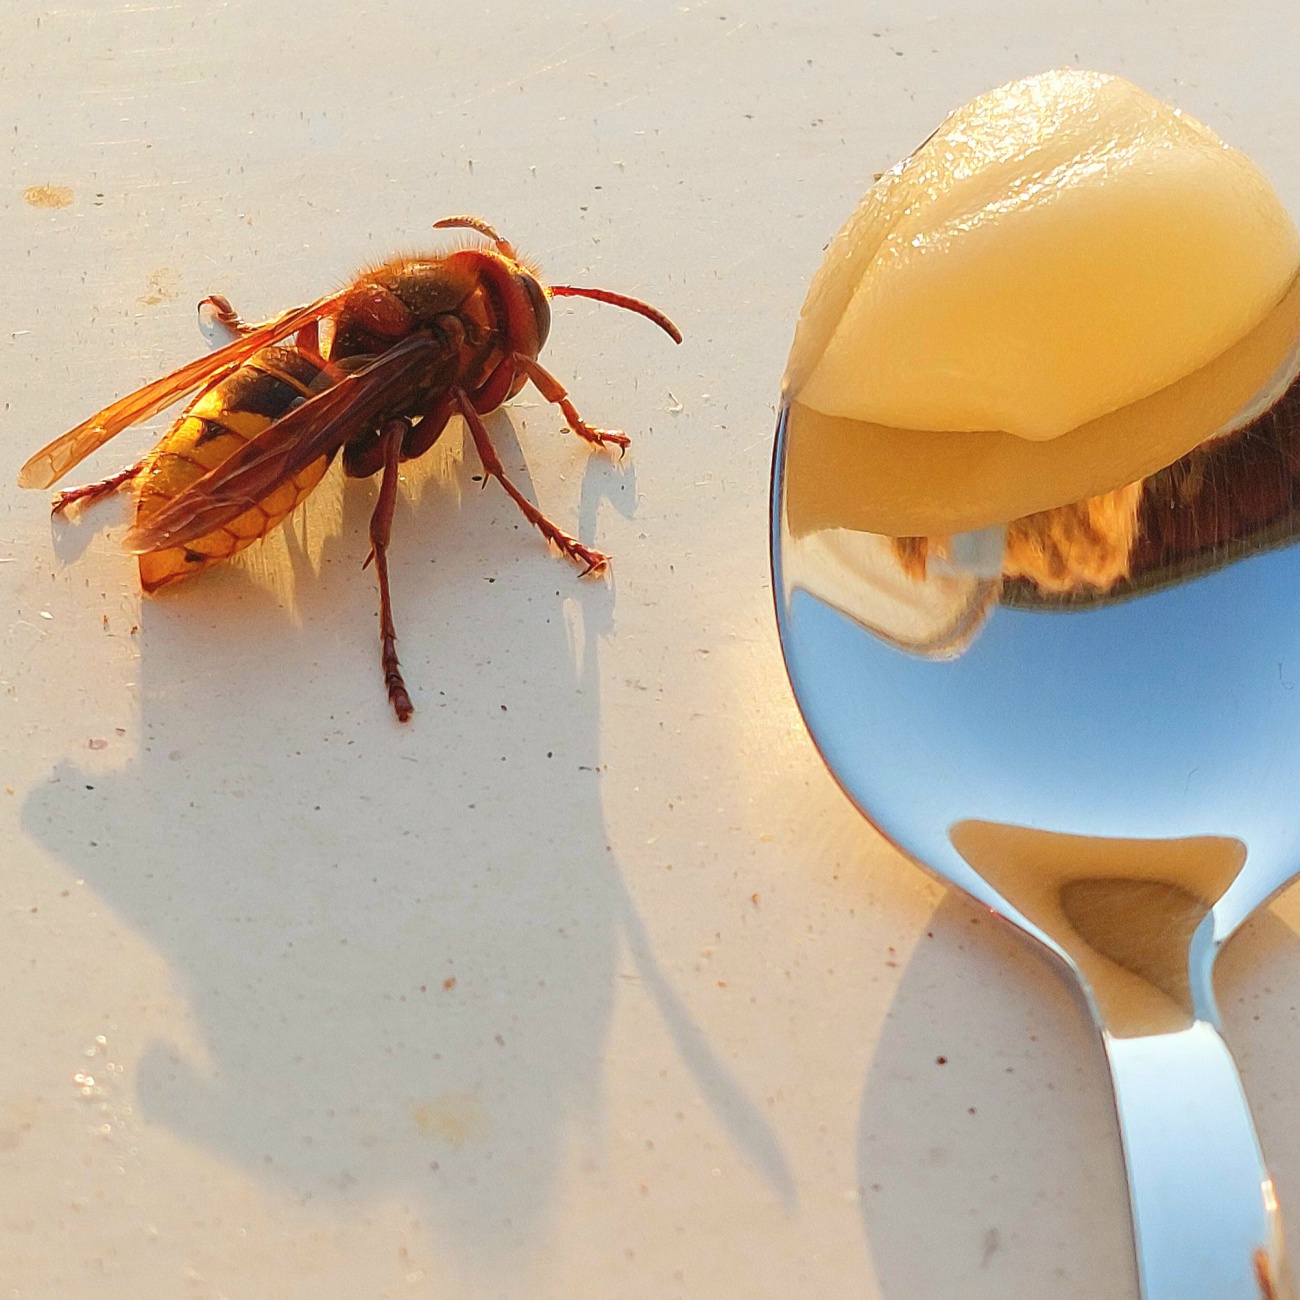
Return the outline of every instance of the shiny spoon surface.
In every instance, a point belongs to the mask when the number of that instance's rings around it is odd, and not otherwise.
[[[1211,968],[1223,942],[1300,868],[1300,385],[1292,384],[1281,402],[1261,418],[1258,403],[1183,460],[1114,494],[953,537],[895,538],[864,530],[845,482],[881,472],[878,461],[852,466],[852,429],[788,403],[778,423],[773,474],[772,554],[778,626],[790,680],[810,735],[850,800],[909,857],[1002,916],[1051,952],[1078,982],[1103,1039],[1112,1075],[1129,1183],[1141,1292],[1146,1300],[1275,1300],[1292,1294],[1274,1191],[1214,1001]]]

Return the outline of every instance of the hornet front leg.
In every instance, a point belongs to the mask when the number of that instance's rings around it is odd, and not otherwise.
[[[617,446],[621,453],[631,444],[628,436],[620,431],[597,428],[590,425],[579,415],[562,384],[533,358],[521,353],[516,353],[513,359],[518,370],[524,372],[546,400],[559,405],[569,428],[577,435],[595,446]]]

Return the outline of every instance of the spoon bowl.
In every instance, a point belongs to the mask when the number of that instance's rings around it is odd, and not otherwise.
[[[1300,869],[1300,546],[1300,385],[1263,415],[1257,402],[1178,462],[1108,494],[954,536],[898,537],[863,530],[845,481],[877,472],[878,463],[844,464],[865,447],[796,402],[785,405],[777,428],[772,495],[772,555],[778,627],[793,692],[815,744],[850,800],[905,854],[1041,943],[1078,984],[1103,1040],[1113,1079],[1131,1199],[1140,1287],[1145,1300],[1272,1300],[1291,1295],[1275,1195],[1214,1001],[1211,969],[1223,942]]]

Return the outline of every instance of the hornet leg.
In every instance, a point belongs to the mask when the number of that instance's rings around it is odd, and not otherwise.
[[[630,439],[620,431],[595,428],[583,420],[570,400],[566,390],[560,382],[534,359],[522,354],[516,354],[514,360],[517,367],[525,373],[545,399],[560,406],[569,428],[580,437],[596,446],[616,445],[622,453],[630,443]]]
[[[409,424],[403,418],[387,421],[382,433],[384,451],[383,470],[378,499],[370,524],[371,551],[366,563],[374,560],[380,588],[381,661],[389,698],[400,723],[408,721],[414,709],[403,679],[396,651],[396,637],[390,597],[387,556],[397,492],[401,444],[409,429]]]
[[[406,436],[402,444],[401,459],[405,461],[418,458],[430,450],[445,430],[448,422],[456,412],[456,401],[448,393],[437,400],[414,428]]]
[[[418,423],[408,429],[402,441],[400,458],[403,462],[420,457],[433,446],[444,431],[450,418],[457,410],[455,399],[448,394],[436,400]],[[384,468],[386,452],[385,429],[371,430],[346,445],[344,451],[344,468],[347,477],[360,478],[370,477]]]
[[[198,307],[201,312],[205,306],[212,309],[215,320],[233,336],[243,336],[263,328],[265,323],[251,324],[246,323],[224,295],[215,294],[204,298],[199,302]]]
[[[545,517],[519,490],[506,476],[481,417],[463,390],[457,389],[454,394],[467,425],[486,473],[497,480],[528,520],[565,556],[585,566],[583,574],[603,572],[608,564],[608,557],[586,546],[560,529]]]
[[[53,514],[64,514],[68,507],[76,503],[88,504],[112,493],[139,475],[145,466],[142,459],[99,481],[59,492],[52,502],[51,510]]]
[[[198,303],[200,313],[205,306],[212,309],[214,319],[232,338],[245,336],[264,328],[272,322],[267,321],[253,324],[246,323],[225,296],[217,294],[207,296]],[[342,373],[328,363],[321,353],[319,338],[320,321],[313,320],[306,323],[297,333],[295,337],[298,349],[314,360],[336,381],[342,377]]]

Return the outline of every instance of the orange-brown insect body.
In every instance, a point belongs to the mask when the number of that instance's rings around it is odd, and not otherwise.
[[[562,385],[536,362],[550,327],[549,296],[591,296],[647,315],[680,342],[673,324],[646,304],[603,291],[543,285],[492,228],[474,218],[451,218],[438,226],[469,226],[496,245],[391,261],[362,274],[349,288],[257,327],[246,326],[222,298],[208,299],[237,338],[226,347],[122,399],[37,452],[19,475],[24,486],[47,486],[108,438],[198,387],[199,392],[158,445],[137,464],[97,484],[60,494],[54,509],[98,496],[134,479],[137,485],[136,522],[127,542],[138,552],[142,585],[149,592],[233,555],[277,526],[314,489],[337,453],[352,478],[384,473],[370,534],[380,586],[382,660],[391,701],[403,721],[412,709],[397,663],[386,562],[399,462],[426,453],[455,414],[464,417],[486,472],[499,482],[543,535],[588,572],[604,568],[606,559],[553,525],[507,480],[480,419],[530,381],[561,408],[572,430],[595,445],[627,445],[623,434],[592,428],[579,417]]]
[[[500,380],[490,389],[483,388],[507,358],[523,351],[535,358],[546,333],[528,291],[515,281],[515,271],[498,252],[466,250],[442,257],[397,259],[365,273],[354,282],[336,314],[320,318],[314,345],[265,348],[199,396],[147,457],[138,482],[137,527],[146,527],[165,505],[219,466],[300,403],[421,328],[440,336],[444,349],[431,363],[425,383],[415,384],[388,415],[415,419],[428,392],[458,384],[468,391],[480,411],[492,410],[505,397]],[[140,554],[141,585],[149,592],[237,553],[280,524],[320,482],[333,456],[325,454],[221,527],[181,545]],[[377,432],[374,428],[343,449],[356,477],[373,473]]]

